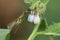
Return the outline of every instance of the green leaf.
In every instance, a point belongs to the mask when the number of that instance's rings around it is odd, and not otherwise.
[[[10,40],[10,33],[8,33],[5,39],[6,40]]]
[[[40,31],[44,31],[48,25],[46,19],[44,18],[42,18],[41,23],[39,29]]]
[[[45,4],[46,4],[50,1],[48,0],[24,0],[24,2],[28,4],[32,4],[38,1],[40,1]]]
[[[24,0],[25,3],[33,3],[37,1],[38,0]]]
[[[49,1],[50,0],[41,0],[42,3],[47,4]]]
[[[0,29],[0,40],[5,40],[7,36],[8,33],[10,33],[10,30],[8,29]]]
[[[56,23],[48,27],[45,31],[51,33],[56,33],[60,34],[60,23]]]

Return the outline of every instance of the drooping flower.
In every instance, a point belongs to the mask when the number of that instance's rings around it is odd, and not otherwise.
[[[32,11],[28,16],[28,22],[33,22],[34,20],[34,14],[32,14]]]
[[[34,24],[40,24],[40,19],[39,15],[35,15],[34,20]]]

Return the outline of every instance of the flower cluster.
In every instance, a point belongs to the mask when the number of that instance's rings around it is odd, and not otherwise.
[[[33,22],[35,24],[39,24],[40,22],[40,18],[39,14],[34,12],[35,11],[31,11],[31,12],[28,16],[28,22]]]

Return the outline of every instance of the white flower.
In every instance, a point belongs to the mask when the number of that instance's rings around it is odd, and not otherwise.
[[[33,22],[34,20],[34,15],[33,14],[29,14],[28,17],[28,22]]]
[[[39,15],[35,15],[34,20],[34,24],[40,24],[40,19]]]

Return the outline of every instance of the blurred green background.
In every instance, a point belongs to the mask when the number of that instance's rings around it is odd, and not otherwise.
[[[49,24],[51,24],[55,22],[58,23],[56,22],[60,22],[60,0],[50,0],[47,6],[47,9],[45,13],[45,16]]]

